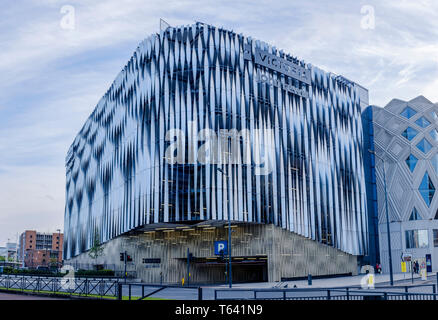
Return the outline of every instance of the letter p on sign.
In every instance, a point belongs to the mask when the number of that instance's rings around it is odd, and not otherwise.
[[[221,250],[223,250],[223,252],[227,252],[227,241],[215,241],[214,246],[215,255],[220,255]]]

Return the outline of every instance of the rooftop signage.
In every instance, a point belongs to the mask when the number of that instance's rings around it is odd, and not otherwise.
[[[269,75],[267,75],[263,74],[259,71],[256,78],[257,82],[264,84],[268,84],[270,86],[278,87],[286,91],[300,96],[304,98],[309,98],[309,94],[307,90],[305,88],[301,88],[301,89],[291,84],[286,83],[284,79],[276,79]]]
[[[256,48],[255,51],[255,56],[254,63],[268,68],[272,70],[283,74],[304,83],[309,84],[311,83],[310,76],[310,71],[299,65],[282,58],[281,58],[266,51]],[[247,44],[244,47],[244,59],[252,61],[251,45]]]

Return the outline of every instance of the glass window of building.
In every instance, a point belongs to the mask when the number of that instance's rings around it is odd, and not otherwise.
[[[429,133],[432,138],[436,141],[438,141],[438,131],[436,129],[432,129]]]
[[[401,115],[408,119],[409,119],[414,116],[417,112],[408,106],[408,107],[405,108],[401,113]]]
[[[430,151],[432,147],[430,143],[425,139],[424,138],[417,144],[417,148],[422,151],[422,152],[426,154]]]
[[[421,216],[419,215],[418,210],[414,207],[412,211],[409,219],[410,221],[421,220]]]
[[[433,237],[434,247],[438,247],[438,229],[434,229],[433,232]]]
[[[404,131],[402,132],[402,136],[409,140],[410,142],[418,133],[418,131],[410,127],[409,127]]]
[[[434,120],[437,120],[438,118],[438,116],[436,112],[434,111],[432,111],[431,114]]]
[[[427,172],[426,172],[419,187],[419,191],[424,200],[428,207],[431,203],[435,192],[435,188]]]
[[[429,246],[428,241],[428,230],[424,229],[419,229],[421,230],[407,230],[405,231],[406,241],[406,249],[419,248],[426,248]]]
[[[410,154],[408,158],[407,157],[406,162],[411,172],[413,172],[415,168],[418,161],[418,160],[414,155]],[[438,158],[437,159],[438,161]]]
[[[421,118],[418,118],[415,122],[417,125],[423,128],[424,128],[428,127],[431,123],[425,118],[423,117],[419,117]]]

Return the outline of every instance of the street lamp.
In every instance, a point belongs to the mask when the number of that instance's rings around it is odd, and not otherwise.
[[[9,262],[9,248],[10,238],[8,238],[6,246],[6,256],[5,261],[8,262]]]
[[[228,210],[228,263],[229,269],[228,274],[229,284],[229,288],[232,288],[232,272],[231,253],[231,222],[230,218],[231,214],[230,210]],[[221,168],[217,168],[218,171],[227,178],[227,187],[228,185],[228,176]]]
[[[390,226],[389,222],[388,205],[387,194],[386,177],[385,162],[383,158],[377,155],[375,151],[369,149],[368,151],[372,154],[374,155],[382,161],[383,165],[383,178],[384,182],[385,200],[386,223],[387,229],[387,238],[388,244],[389,258],[390,278],[390,284],[392,287],[394,283],[393,280],[393,276],[392,255],[391,245]]]
[[[62,230],[58,229],[57,228],[58,234],[58,244],[57,248],[58,246],[57,255],[57,263],[56,261],[57,270],[59,273],[59,269],[60,261],[59,263],[60,257],[60,243],[61,245],[60,236],[60,231]]]

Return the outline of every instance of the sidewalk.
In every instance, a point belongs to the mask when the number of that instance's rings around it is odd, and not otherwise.
[[[365,274],[354,276],[338,277],[319,279],[313,279],[310,287],[307,280],[276,282],[249,283],[243,284],[233,284],[233,288],[269,288],[278,287],[279,283],[281,283],[280,288],[287,285],[287,288],[294,288],[295,285],[298,288],[335,288],[340,287],[361,286],[361,281]],[[411,274],[403,273],[394,274],[394,285],[407,282],[410,284],[411,278]],[[389,285],[390,278],[390,274],[375,274],[375,285]],[[433,283],[436,283],[435,277],[436,273],[435,272],[428,275],[428,280],[424,282],[428,284],[433,276]],[[423,282],[420,275],[416,274],[414,276],[414,283],[417,284]],[[214,286],[218,288],[227,287],[225,284],[220,286]]]

